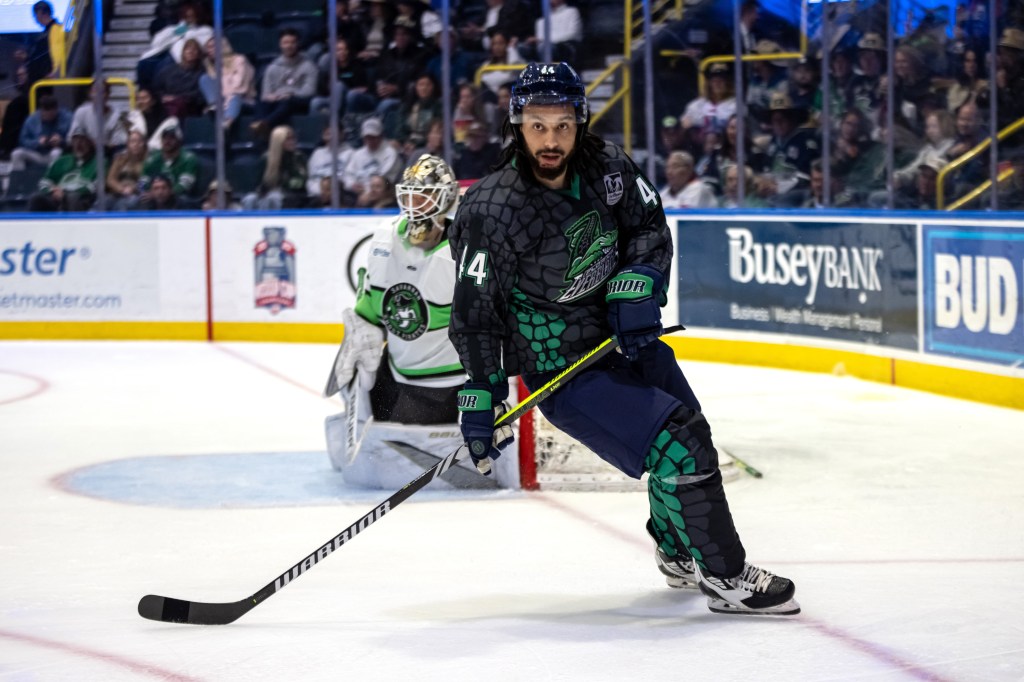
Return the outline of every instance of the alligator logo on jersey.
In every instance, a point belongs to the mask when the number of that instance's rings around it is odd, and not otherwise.
[[[617,231],[604,232],[598,211],[590,211],[567,229],[566,234],[569,244],[569,252],[570,265],[565,275],[565,281],[568,285],[558,297],[557,302],[569,302],[580,298],[590,293],[602,285],[614,272],[618,263],[617,244]]]
[[[382,302],[382,320],[390,333],[403,340],[410,341],[422,336],[427,330],[427,307],[420,293],[413,285],[406,283],[399,283],[387,290],[384,294]]]

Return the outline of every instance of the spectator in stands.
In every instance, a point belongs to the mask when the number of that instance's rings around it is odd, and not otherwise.
[[[749,126],[761,131],[761,123],[767,121],[769,117],[769,107],[772,93],[785,86],[789,62],[780,60],[759,60],[750,62],[750,74],[746,86],[746,101],[748,112]],[[783,52],[781,46],[773,41],[765,39],[757,42],[753,53],[760,55],[778,54]],[[767,125],[762,132],[768,132]]]
[[[805,189],[809,184],[811,162],[821,156],[815,128],[809,125],[807,110],[794,105],[787,94],[781,92],[774,95],[770,107],[773,134],[767,150],[768,168],[759,183],[759,195],[764,198],[786,194],[795,189]]]
[[[831,122],[832,128],[835,129],[835,123],[841,115],[853,106],[851,90],[854,77],[854,59],[853,46],[846,37],[851,35],[848,31],[837,39],[830,54],[829,67],[829,99]]]
[[[350,0],[337,0],[335,13],[336,25],[336,33],[339,38],[344,38],[347,42],[351,53],[355,55],[361,52],[366,46],[367,40],[360,19],[353,13]]]
[[[510,42],[508,35],[499,29],[491,29],[489,55],[482,65],[492,67],[508,67],[510,68],[483,72],[480,80],[492,97],[496,97],[497,90],[503,85],[514,81],[521,68],[523,59],[514,44]]]
[[[136,211],[168,211],[177,210],[182,207],[179,197],[174,190],[174,181],[167,175],[159,174],[151,179],[148,190],[135,206]]]
[[[578,9],[567,4],[566,0],[550,0],[550,23],[551,61],[561,61],[574,62],[583,37],[583,23]],[[542,16],[535,21],[534,33],[519,45],[520,53],[531,60],[544,59],[545,51],[545,17]]]
[[[680,123],[679,117],[674,116],[666,116],[662,118],[659,133],[659,138],[661,145],[661,153],[666,155],[674,151],[681,151],[685,149],[686,145],[686,134]],[[507,106],[501,110],[507,112]]]
[[[1000,185],[998,197],[998,208],[1001,210],[1024,211],[1024,149],[1019,149],[1010,156],[1010,161],[1013,174]]]
[[[718,203],[711,188],[698,177],[694,171],[694,158],[687,152],[680,151],[671,153],[666,161],[665,168],[667,184],[659,191],[664,208],[709,208],[716,207]]]
[[[805,56],[791,63],[787,86],[787,91],[794,106],[805,109],[810,113],[812,119],[816,120],[821,109],[821,93],[819,80],[819,68],[816,58]],[[831,113],[837,116],[837,111]]]
[[[705,73],[704,91],[702,95],[688,104],[681,118],[681,124],[687,133],[690,147],[698,151],[701,147],[704,134],[710,131],[723,129],[727,121],[736,112],[736,103],[733,90],[733,81],[729,67],[721,63],[710,64]]]
[[[825,203],[824,193],[825,181],[823,165],[823,160],[819,158],[814,160],[811,165],[809,190],[804,190],[806,198],[798,204],[799,208],[817,209],[826,207],[835,208],[851,207],[857,205],[855,193],[844,187],[842,176],[832,168],[830,174],[830,181],[831,189],[828,204]]]
[[[210,182],[201,204],[200,208],[205,211],[218,210],[217,197],[218,181],[215,179]],[[234,197],[233,189],[229,183],[225,182],[224,189],[224,211],[239,211],[243,210],[241,204]]]
[[[842,115],[838,135],[831,157],[833,165],[833,173],[841,183],[858,197],[865,197],[871,192],[885,188],[885,145],[871,139],[872,125],[866,114],[857,109],[852,109]]]
[[[85,211],[90,209],[95,201],[97,185],[96,147],[86,128],[72,128],[71,143],[71,151],[61,156],[50,165],[40,182],[38,192],[30,198],[28,207],[30,211],[48,212],[63,211]]]
[[[203,106],[203,99],[199,84],[200,77],[204,75],[203,54],[199,43],[192,38],[184,42],[181,61],[171,61],[160,70],[153,81],[153,92],[160,99],[163,109],[167,115],[176,117],[180,120],[201,113]]]
[[[491,138],[500,142],[503,147],[506,140],[504,138],[504,124],[508,114],[511,97],[511,83],[506,83],[499,87],[497,94],[497,100],[491,112],[490,121],[490,126]]]
[[[11,152],[11,170],[16,171],[24,170],[27,164],[48,166],[64,153],[64,149],[71,126],[72,113],[59,106],[55,96],[47,94],[40,97],[38,110],[25,120],[20,133],[20,145]]]
[[[264,155],[265,165],[261,182],[256,192],[246,195],[242,200],[242,207],[247,210],[274,210],[303,208],[307,202],[308,161],[303,153],[297,148],[297,137],[295,132],[290,126],[278,126],[271,133],[268,149]]]
[[[158,100],[146,89],[139,89],[136,93],[136,110],[142,118],[144,126],[143,130],[148,139],[146,144],[150,150],[154,151],[160,148],[161,127],[168,119],[164,114]],[[179,125],[178,119],[171,117],[168,125]]]
[[[727,122],[717,151],[718,157],[716,163],[719,169],[739,163],[738,149],[739,145],[738,138],[739,132],[738,115],[734,114]],[[753,131],[747,126],[744,130],[744,164],[750,167],[755,172],[762,172],[768,164],[763,148],[755,147],[753,140]]]
[[[141,113],[137,110],[127,110],[120,106],[112,106],[109,99],[110,91],[109,83],[94,83],[90,89],[90,98],[74,110],[71,125],[72,130],[81,127],[88,131],[90,139],[95,141],[99,136],[99,127],[97,123],[95,106],[92,99],[102,95],[104,115],[103,133],[104,145],[110,155],[126,145],[129,131],[136,128],[146,133],[146,123]]]
[[[405,165],[409,165],[424,154],[428,154],[442,158],[444,157],[444,126],[442,120],[435,120],[428,131],[423,145],[415,148],[403,154]]]
[[[397,203],[394,186],[387,177],[375,174],[370,177],[363,192],[358,197],[355,204],[356,208],[375,209],[397,208]]]
[[[405,141],[405,147],[409,150],[422,145],[425,141],[427,132],[434,121],[442,119],[443,114],[438,84],[430,74],[422,74],[415,80],[413,95],[403,103],[402,112],[402,123],[398,138]]]
[[[919,166],[915,184],[903,187],[896,191],[894,198],[894,207],[898,209],[933,210],[937,209],[937,181],[938,175],[946,165],[944,160],[935,154],[927,157]]]
[[[502,147],[496,142],[491,141],[488,126],[481,122],[477,121],[470,126],[467,132],[465,144],[457,154],[452,167],[456,177],[464,180],[477,179],[484,177],[498,161]]]
[[[153,36],[150,47],[141,57],[137,69],[137,83],[140,88],[152,89],[155,75],[171,61],[180,62],[185,43],[189,40],[194,40],[202,47],[213,35],[213,29],[209,24],[209,20],[201,3],[183,2],[178,6],[179,20],[176,24],[161,29]]]
[[[987,135],[982,123],[977,104],[972,101],[967,101],[956,111],[954,141],[944,155],[944,161],[950,162],[965,154],[983,141]],[[958,187],[954,190],[955,194],[972,189],[985,180],[988,176],[988,152],[977,155],[957,168],[956,179]]]
[[[378,100],[376,115],[381,119],[388,137],[395,138],[401,133],[401,103],[410,93],[412,85],[425,70],[427,56],[417,42],[418,34],[415,28],[409,21],[396,20],[393,32],[393,43],[381,54],[375,70],[377,75],[375,89]]]
[[[531,35],[534,27],[533,18],[525,2],[518,0],[487,0],[487,10],[483,21],[479,23],[471,21],[466,23],[461,30],[462,36],[468,49],[489,51],[494,38],[494,32],[500,32],[507,40],[524,39]]]
[[[946,110],[932,111],[925,119],[925,143],[921,148],[918,154],[910,163],[894,172],[894,180],[897,187],[902,187],[916,183],[917,170],[926,157],[933,155],[944,157],[954,143],[955,130],[952,116]]]
[[[352,152],[346,165],[344,175],[344,188],[358,196],[365,190],[371,175],[382,175],[391,181],[401,169],[401,160],[394,146],[383,139],[383,127],[379,119],[369,118],[363,121],[360,131],[363,145]]]
[[[3,117],[0,121],[0,159],[9,159],[14,148],[19,144],[21,128],[29,115],[28,96],[28,71],[26,65],[20,65],[16,68],[14,89],[16,93],[4,109]]]
[[[895,79],[894,89],[897,99],[901,104],[901,112],[913,131],[920,133],[923,128],[924,109],[933,92],[930,74],[921,54],[916,48],[906,45],[896,47],[893,67]]]
[[[433,56],[429,60],[426,67],[426,72],[433,76],[436,82],[443,83],[443,41],[446,34],[449,40],[450,56],[449,70],[449,86],[454,90],[459,83],[472,81],[475,76],[475,72],[478,60],[473,59],[466,51],[460,48],[457,32],[453,26],[447,33],[440,31],[434,36],[435,47]]]
[[[722,208],[764,208],[769,205],[762,199],[758,197],[754,191],[755,183],[753,170],[748,166],[744,166],[745,172],[744,200],[740,203],[739,196],[738,166],[734,164],[725,167],[723,194],[718,205]]]
[[[335,59],[337,66],[337,79],[338,83],[337,94],[339,116],[372,112],[377,104],[376,97],[370,91],[370,80],[368,72],[364,64],[353,56],[349,38],[338,38],[333,54],[323,54],[318,61],[318,83],[317,96],[312,98],[310,112],[327,112],[330,108],[330,79],[331,59]]]
[[[106,210],[124,211],[132,208],[139,200],[144,167],[148,156],[145,136],[138,130],[132,130],[129,134],[126,148],[115,155],[110,164],[106,179]]]
[[[712,189],[716,196],[720,194],[724,179],[723,170],[719,165],[721,154],[722,140],[724,136],[724,131],[713,130],[705,134],[703,141],[703,147],[694,167],[695,174]]]
[[[263,75],[259,101],[256,107],[256,119],[251,125],[252,132],[259,137],[265,137],[273,129],[287,122],[293,114],[307,114],[311,98],[315,95],[318,76],[316,66],[299,53],[299,33],[295,29],[285,28],[279,32],[279,47],[281,54],[268,65]]]
[[[751,53],[756,51],[757,37],[754,31],[754,27],[759,18],[760,12],[759,2],[756,0],[744,0],[741,5],[740,10],[740,31],[741,49],[743,53]]]
[[[216,43],[212,37],[204,46],[205,58],[204,63],[205,71],[199,78],[198,85],[208,110],[214,111],[217,103],[218,81],[223,108],[222,127],[228,131],[244,110],[251,108],[255,103],[256,92],[255,85],[255,69],[245,55],[234,52],[230,43],[225,37],[221,39],[222,72],[218,78],[215,56]]]
[[[344,170],[353,151],[345,141],[345,130],[340,124],[337,133],[338,144],[336,156],[332,157],[330,142],[331,125],[325,126],[322,133],[322,144],[311,152],[308,163],[306,190],[312,205],[316,205],[314,200],[322,195],[322,180],[328,180],[328,201],[326,205],[330,206],[330,197],[329,182],[332,172],[337,176],[339,185],[343,189]]]
[[[39,80],[50,78],[63,78],[66,74],[66,52],[64,27],[54,18],[52,4],[46,0],[39,0],[32,5],[33,16],[43,29],[39,37],[32,45],[27,64],[29,85]]]
[[[1001,130],[1024,116],[1024,30],[1017,28],[1007,28],[1003,32],[998,43],[997,54],[998,69],[996,78],[997,92],[997,125]]]
[[[453,140],[457,146],[465,143],[469,128],[475,123],[481,123],[490,128],[492,119],[494,115],[494,107],[485,103],[482,96],[481,89],[475,85],[467,83],[459,87],[457,100],[451,116],[451,120]]]
[[[970,99],[977,97],[980,93],[989,89],[989,81],[983,77],[982,68],[977,51],[968,48],[961,56],[958,70],[954,77],[954,81],[946,91],[947,110],[952,113],[964,103]]]
[[[878,111],[882,95],[881,78],[885,63],[886,51],[885,42],[880,34],[874,33],[866,33],[857,43],[857,57],[859,72],[853,77],[850,87],[851,104],[867,114],[873,122],[878,123]]]
[[[147,200],[151,187],[152,179],[161,174],[171,179],[173,193],[181,200],[186,199],[195,190],[198,168],[198,160],[190,151],[182,149],[183,134],[180,127],[171,126],[163,129],[161,133],[161,149],[150,154],[144,166],[141,182],[142,192],[139,200]]]
[[[365,0],[368,7],[368,14],[364,19],[361,25],[365,43],[362,49],[357,52],[357,58],[371,68],[375,65],[380,56],[391,42],[394,14],[392,5],[386,0]]]

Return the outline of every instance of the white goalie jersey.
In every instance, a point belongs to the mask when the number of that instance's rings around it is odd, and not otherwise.
[[[392,375],[397,382],[433,387],[448,387],[462,384],[466,378],[457,353],[448,338],[448,326],[455,281],[456,267],[446,238],[429,251],[412,245],[403,237],[409,221],[400,215],[379,228],[374,234],[370,247],[367,267],[362,279],[355,310],[361,317],[385,329]]]

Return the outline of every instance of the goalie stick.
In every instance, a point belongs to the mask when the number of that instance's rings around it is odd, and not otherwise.
[[[414,479],[327,542],[252,595],[235,602],[212,603],[191,601],[155,595],[146,595],[138,602],[138,614],[144,618],[162,622],[213,625],[230,624],[282,589],[340,547],[344,545],[407,499],[468,456],[468,449],[463,445]],[[497,420],[496,426],[513,422],[554,392],[566,381],[601,358],[618,349],[618,342],[614,336],[605,340]],[[665,335],[683,329],[682,324],[664,329]]]

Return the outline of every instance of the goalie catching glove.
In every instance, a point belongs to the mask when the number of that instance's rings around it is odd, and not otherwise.
[[[350,308],[343,311],[344,337],[336,358],[334,366],[324,391],[324,396],[329,397],[350,384],[358,371],[361,389],[370,390],[375,382],[377,369],[383,352],[384,334],[383,330],[364,319]]]
[[[515,440],[511,425],[495,426],[495,422],[511,408],[505,401],[508,396],[508,381],[493,385],[481,382],[467,382],[464,387],[458,394],[458,408],[461,414],[461,431],[470,455],[477,469],[485,476],[491,474],[491,461],[500,457],[500,451]]]
[[[655,268],[643,265],[635,265],[623,269],[614,277],[607,282],[606,299],[608,306],[608,321],[623,353],[629,360],[636,360],[641,349],[658,338],[663,332],[660,308],[668,301],[662,274]]]

